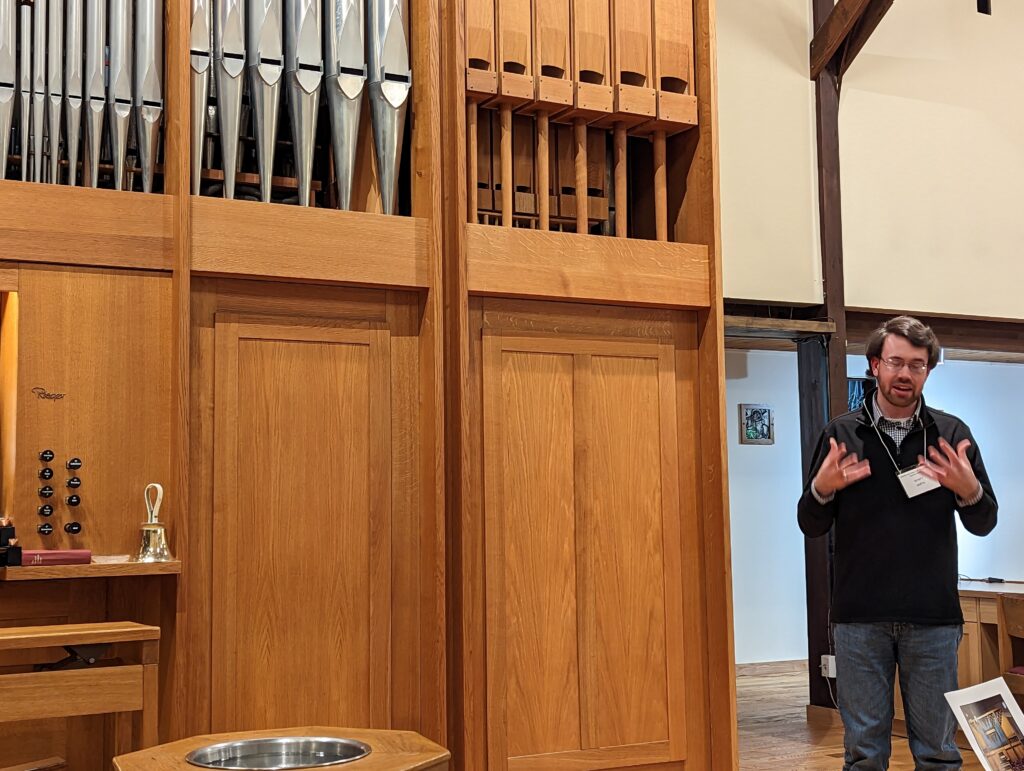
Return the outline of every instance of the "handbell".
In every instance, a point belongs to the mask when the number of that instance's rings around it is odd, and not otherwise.
[[[144,493],[148,514],[148,520],[140,526],[141,538],[141,545],[135,561],[146,563],[166,562],[173,560],[168,546],[165,525],[157,520],[163,497],[163,487],[155,482],[146,486]],[[155,500],[151,500],[150,495],[151,489],[156,491]]]

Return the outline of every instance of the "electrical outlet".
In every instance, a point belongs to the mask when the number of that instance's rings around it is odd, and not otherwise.
[[[834,655],[822,655],[820,666],[822,676],[828,678],[836,678],[836,664]]]

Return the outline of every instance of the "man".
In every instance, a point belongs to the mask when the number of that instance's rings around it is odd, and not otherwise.
[[[961,768],[961,758],[954,741],[956,722],[942,694],[957,687],[957,652],[963,621],[958,596],[956,511],[968,532],[986,536],[996,525],[997,504],[978,450],[969,429],[958,417],[927,407],[921,394],[927,377],[938,362],[940,347],[932,330],[914,318],[902,316],[887,321],[871,334],[866,346],[869,374],[878,381],[860,410],[836,418],[824,429],[798,509],[799,526],[808,537],[824,536],[834,527],[834,577],[831,616],[835,644],[839,709],[845,729],[845,771],[879,771],[888,768],[895,673],[898,668],[912,754],[918,771]]]

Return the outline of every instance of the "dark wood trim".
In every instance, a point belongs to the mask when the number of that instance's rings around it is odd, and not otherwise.
[[[851,32],[865,13],[872,0],[840,0],[833,6],[831,1],[819,18],[818,7],[821,3],[815,2],[814,24],[816,32],[810,45],[810,79],[815,80],[829,64],[846,41]]]
[[[812,335],[832,335],[835,330],[835,323],[828,321],[814,321],[794,319],[783,319],[746,316],[726,315],[724,319],[725,333],[727,337],[775,338],[792,340]]]
[[[833,7],[832,1],[819,15],[817,0],[815,7],[815,34],[810,45],[810,79],[815,80],[830,66],[840,79],[862,49],[893,3],[893,0],[838,0]]]
[[[1008,354],[1024,354],[1024,320],[1018,321],[998,320],[975,317],[955,317],[930,314],[911,313],[916,317],[933,328],[941,344],[947,349]],[[908,311],[880,310],[851,311],[847,314],[851,347],[864,342],[869,335],[882,321]]]
[[[839,75],[841,79],[858,54],[863,48],[893,3],[893,0],[871,0],[870,4],[858,23],[848,37],[843,51],[839,68]]]
[[[808,670],[808,693],[810,706],[834,707],[828,681],[820,675],[821,656],[831,653],[829,630],[829,619],[831,598],[831,532],[827,537],[805,538],[805,583],[807,603]],[[803,479],[807,478],[820,435],[829,418],[829,361],[831,357],[824,337],[802,339],[797,344],[798,370],[798,384],[800,396],[800,424]]]
[[[816,117],[819,185],[819,206],[824,304],[820,314],[835,323],[835,330],[827,339],[827,349],[812,341],[805,341],[798,349],[802,434],[808,434],[804,438],[804,471],[806,475],[812,451],[827,418],[847,411],[846,343],[847,333],[844,281],[839,142],[839,79],[834,58],[816,77]],[[828,622],[830,613],[831,559],[828,546],[829,538],[807,539],[805,548],[809,665],[809,698],[812,706],[832,707],[834,703],[827,683],[815,664],[823,654],[830,653]],[[820,32],[836,9],[831,0],[813,0],[813,21],[816,30]]]

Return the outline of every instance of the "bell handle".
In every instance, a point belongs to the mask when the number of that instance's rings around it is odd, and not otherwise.
[[[146,486],[144,493],[148,514],[148,522],[151,524],[158,522],[158,517],[164,494],[163,487],[157,483],[151,483]],[[150,490],[156,490],[155,502],[150,500]]]

